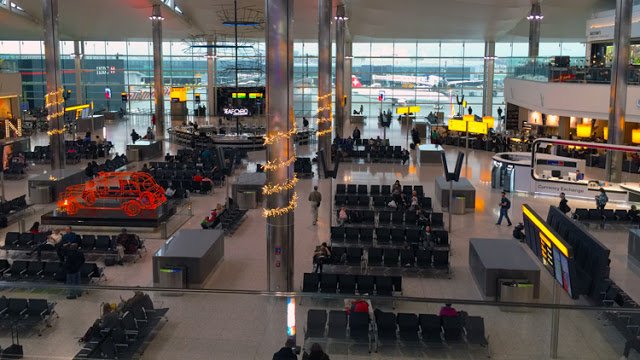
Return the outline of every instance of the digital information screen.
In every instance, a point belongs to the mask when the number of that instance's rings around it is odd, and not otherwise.
[[[532,209],[528,205],[524,204],[522,208],[523,212],[525,239],[527,244],[541,261],[546,268],[569,295],[573,297],[573,292],[571,284],[571,277],[573,266],[573,258],[572,249],[554,230],[550,228],[542,218]]]

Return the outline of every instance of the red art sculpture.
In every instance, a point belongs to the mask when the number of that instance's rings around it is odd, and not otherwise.
[[[116,210],[120,209],[127,215],[131,217],[139,215],[143,209],[155,209],[166,201],[165,190],[155,182],[152,176],[144,172],[100,172],[97,177],[82,184],[69,186],[60,196],[57,204],[60,211],[65,212],[69,215],[75,215],[81,209]]]

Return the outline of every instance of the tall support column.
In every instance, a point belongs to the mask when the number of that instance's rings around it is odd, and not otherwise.
[[[483,90],[483,116],[492,116],[493,104],[493,90],[494,76],[495,54],[495,41],[486,41],[485,44],[484,69]]]
[[[75,77],[76,104],[84,104],[84,94],[82,82],[82,67],[81,60],[83,56],[83,46],[81,46],[82,41],[74,41],[74,57]]]
[[[214,116],[217,114],[217,102],[216,69],[216,55],[217,51],[214,47],[217,41],[210,41],[210,40],[206,42],[208,46],[207,51],[207,80],[208,84],[207,89],[207,100],[209,111],[209,115]]]
[[[162,62],[162,43],[163,39],[162,32],[162,22],[164,19],[161,14],[160,5],[153,5],[152,15],[150,18],[152,22],[153,59],[154,83],[154,101],[156,121],[156,125],[155,132],[156,138],[160,139],[164,137],[165,122],[164,115],[164,88]]]
[[[266,0],[266,54],[267,58],[266,65],[267,137],[267,163],[265,167],[268,187],[291,184],[293,176],[293,163],[289,162],[294,156],[293,143],[289,132],[294,128],[292,83],[293,79],[293,0]],[[293,189],[282,189],[266,196],[267,205],[265,212],[281,209],[283,213],[267,215],[267,274],[269,291],[293,291],[294,243],[294,220],[293,205],[296,197]],[[277,166],[284,163],[289,166]],[[269,164],[275,165],[269,168]]]
[[[318,21],[319,25],[318,38],[318,141],[318,151],[324,150],[327,168],[333,169],[331,156],[332,130],[332,106],[331,102],[332,88],[331,82],[332,78],[331,55],[331,28],[332,0],[318,0]]]
[[[336,9],[335,27],[336,43],[335,77],[335,109],[334,128],[336,132],[336,136],[343,137],[344,131],[344,108],[343,104],[344,92],[344,77],[345,55],[345,8],[344,4],[339,4]]]
[[[630,59],[630,38],[633,0],[617,0],[616,4],[614,46],[615,55],[613,60],[611,85],[608,127],[608,143],[620,145],[624,143],[628,76],[627,71]],[[613,182],[621,182],[622,172],[623,154],[620,152],[609,152],[607,157],[606,168],[607,180]]]
[[[541,12],[541,7],[539,1],[535,1],[532,5],[531,13],[529,14],[528,19],[530,23],[529,36],[529,46],[528,57],[533,58],[538,57],[539,53],[540,31],[540,27],[542,19]]]
[[[352,62],[353,57],[352,52],[352,41],[349,35],[346,40],[345,45],[344,84],[344,93],[347,97],[346,104],[344,110],[344,123],[351,123],[352,105]]]
[[[47,118],[49,127],[51,151],[51,170],[65,169],[64,132],[64,109],[63,88],[61,74],[61,69],[58,32],[58,0],[43,0],[44,47],[45,51],[45,61],[46,87],[47,93],[45,97],[46,109],[48,113]]]

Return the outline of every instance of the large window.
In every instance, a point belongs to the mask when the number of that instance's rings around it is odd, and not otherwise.
[[[365,116],[376,117],[381,110],[389,110],[402,105],[420,105],[420,117],[433,112],[443,112],[445,118],[458,111],[455,99],[463,95],[475,114],[481,114],[484,73],[484,42],[456,42],[398,41],[394,42],[362,42],[353,44],[353,68],[352,111],[362,109]],[[151,113],[153,109],[153,49],[151,43],[142,41],[110,42],[84,42],[84,55],[81,60],[83,90],[88,101],[93,101],[98,109],[105,108],[116,110],[124,105],[120,99],[120,92],[128,92],[130,100],[126,106],[129,111],[139,113]],[[205,49],[195,49],[181,41],[163,43],[163,71],[165,91],[165,109],[169,109],[168,89],[172,86],[184,86],[188,88],[187,105],[190,112],[196,107],[195,94],[199,94],[203,105],[207,100],[207,58]],[[0,46],[0,66],[11,71],[20,71],[23,75],[23,98],[33,107],[42,107],[45,90],[43,43],[36,41],[1,41]],[[315,117],[317,109],[318,46],[316,42],[295,42],[294,47],[294,106],[296,117]],[[241,87],[265,86],[265,50],[263,42],[257,42],[238,50],[238,82]],[[497,107],[504,107],[503,83],[510,59],[527,57],[528,43],[496,43],[496,54],[493,105],[493,115],[497,116]],[[217,87],[235,86],[236,74],[235,49],[218,49],[215,61]],[[75,92],[74,44],[69,40],[60,43],[64,86]],[[567,55],[584,59],[585,45],[580,43],[555,43],[540,44],[540,56]],[[105,91],[108,87],[112,95],[111,99],[106,98]],[[377,100],[382,92],[384,99],[382,103]],[[335,58],[335,45],[331,52]]]

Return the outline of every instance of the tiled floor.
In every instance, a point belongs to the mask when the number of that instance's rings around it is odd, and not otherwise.
[[[170,308],[167,323],[158,332],[144,354],[144,359],[266,359],[283,343],[286,318],[284,300],[255,295],[229,294],[192,294],[180,296],[153,295],[157,302]],[[303,273],[311,271],[313,247],[329,238],[332,196],[336,183],[390,184],[397,179],[403,184],[422,184],[427,196],[434,198],[434,209],[440,210],[434,196],[434,178],[442,173],[441,166],[415,166],[413,153],[411,165],[342,163],[336,180],[302,179],[295,188],[301,200],[295,214],[295,284],[300,287]],[[476,188],[476,212],[453,216],[451,238],[452,249],[452,273],[450,277],[428,278],[405,276],[403,295],[416,298],[445,298],[483,300],[468,268],[468,239],[474,237],[511,238],[512,227],[494,225],[498,214],[499,191],[490,188],[491,154],[483,151],[468,151],[463,173]],[[59,291],[31,290],[11,292],[10,296],[46,297],[56,301],[60,319],[40,337],[27,334],[21,339],[30,358],[69,358],[79,349],[74,338],[80,337],[98,315],[100,302],[114,302],[121,296],[128,296],[131,292],[95,290],[75,301],[67,301]],[[493,359],[549,359],[549,334],[551,327],[550,310],[532,309],[527,312],[511,312],[495,307],[470,305],[461,307],[470,314],[483,316]],[[238,230],[225,240],[225,258],[205,286],[211,289],[266,290],[266,223],[259,210],[251,210]],[[599,313],[584,311],[562,311],[560,318],[560,359],[616,359],[621,352],[623,343],[615,331],[598,319]],[[332,343],[328,346],[332,359],[482,358],[486,352],[451,349],[426,351],[422,348],[387,344],[371,356],[364,347]],[[626,256],[626,231],[614,229],[594,230],[593,233],[611,249],[612,278],[636,299],[640,299],[639,271],[637,266],[628,262]],[[146,240],[148,251],[144,258],[134,264],[106,268],[107,281],[103,285],[151,286],[151,256],[163,241],[157,231],[141,234]],[[215,204],[224,202],[227,188],[216,188],[212,195],[195,195],[191,197],[192,217],[185,208],[172,222],[170,228],[198,228],[201,220]],[[132,126],[141,133],[149,122],[148,118],[137,116],[129,120],[107,124],[107,134],[118,152],[123,152]],[[524,202],[542,214],[546,214],[549,205],[558,203],[558,198],[511,193],[514,224],[523,217],[517,211]],[[374,302],[374,306],[389,309],[394,305],[397,312],[436,313],[440,304],[405,302]],[[304,299],[297,312],[298,338],[301,343],[307,309],[320,307],[341,308],[340,301]],[[305,201],[314,184],[326,199],[322,202],[319,225],[311,225],[309,203]],[[406,128],[394,122],[386,134],[392,144],[406,146]],[[539,302],[551,303],[554,283],[550,275],[542,269],[542,290]],[[6,181],[7,198],[26,193],[26,181]],[[243,166],[253,172],[256,162],[264,162],[265,152],[251,153]],[[374,122],[361,127],[363,137],[384,136]],[[298,156],[308,156],[316,150],[314,144],[297,148]],[[47,165],[35,165],[29,170],[30,177],[48,170]],[[591,201],[569,200],[572,208],[592,206]],[[35,215],[26,220],[27,226],[49,207],[35,206]],[[10,342],[10,333],[0,331],[0,347]],[[31,145],[47,143],[46,137],[35,136]],[[560,303],[576,304],[560,291]],[[447,154],[451,159],[459,149],[446,147]],[[174,153],[178,147],[166,141],[165,148]],[[15,223],[0,234],[18,229]],[[131,164],[132,168],[139,168],[142,164]]]

